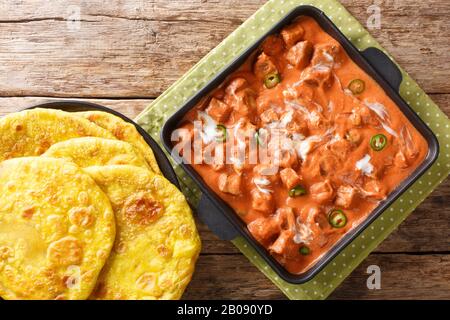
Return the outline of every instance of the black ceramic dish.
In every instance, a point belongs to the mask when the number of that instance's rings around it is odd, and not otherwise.
[[[161,133],[162,140],[166,149],[170,152],[173,147],[170,139],[172,131],[177,128],[184,115],[198,103],[200,99],[217,87],[253,53],[267,36],[278,32],[286,25],[299,16],[309,16],[315,19],[324,30],[340,43],[352,60],[376,81],[384,90],[427,141],[429,146],[429,152],[422,164],[382,202],[370,214],[366,220],[346,234],[306,272],[301,274],[292,274],[285,270],[251,235],[248,231],[245,224],[231,208],[212,191],[189,164],[181,164],[186,171],[196,182],[202,192],[202,197],[197,210],[198,214],[214,233],[226,240],[231,240],[238,236],[243,236],[256,250],[281,278],[290,283],[303,283],[311,279],[322,269],[366,228],[428,169],[437,158],[439,149],[438,141],[432,132],[399,95],[399,88],[402,81],[402,74],[395,64],[377,48],[369,48],[361,52],[352,44],[326,16],[322,11],[310,6],[299,6],[282,19],[266,34],[229,65],[221,71],[203,88],[173,115],[166,122]]]
[[[170,162],[163,151],[153,138],[143,129],[129,118],[118,112],[103,106],[97,104],[86,102],[70,100],[71,101],[57,101],[39,104],[26,109],[42,108],[57,109],[69,112],[96,111],[108,112],[123,119],[125,121],[133,124],[149,146],[152,150],[154,154],[159,167],[163,175],[173,184],[179,188],[179,182]]]

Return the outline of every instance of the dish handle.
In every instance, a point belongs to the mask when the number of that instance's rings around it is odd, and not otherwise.
[[[230,241],[234,239],[240,235],[237,230],[223,214],[217,210],[216,206],[214,205],[208,197],[202,194],[200,201],[197,208],[197,213],[199,217],[208,227],[214,234],[222,240]]]
[[[399,92],[401,81],[402,83],[402,73],[394,62],[385,54],[377,48],[373,47],[370,47],[363,51],[362,52],[363,56],[367,59],[370,64],[389,84],[393,89]]]

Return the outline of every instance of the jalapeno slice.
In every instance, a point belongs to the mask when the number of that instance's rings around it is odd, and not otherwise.
[[[275,87],[277,84],[281,82],[281,78],[279,74],[277,73],[271,73],[265,76],[264,83],[266,87],[266,88],[270,89]]]
[[[216,137],[216,141],[219,142],[225,142],[227,137],[227,130],[225,126],[221,124],[218,124],[216,127],[217,133],[218,133]]]
[[[306,189],[301,185],[298,185],[293,188],[289,190],[289,197],[296,197],[307,194],[306,193]]]
[[[304,256],[309,255],[311,251],[309,247],[305,246],[303,246],[299,248],[299,253]]]
[[[370,140],[370,145],[372,149],[376,151],[380,151],[384,149],[387,143],[387,137],[383,134],[376,134],[378,135],[374,135]]]
[[[342,210],[338,209],[334,209],[330,211],[329,215],[328,220],[331,226],[335,228],[340,228],[344,227],[347,223],[347,217]]]
[[[359,79],[354,79],[349,83],[348,88],[353,94],[357,95],[362,93],[365,89],[365,83],[363,80]]]

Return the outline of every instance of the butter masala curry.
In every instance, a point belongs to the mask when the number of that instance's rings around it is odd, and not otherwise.
[[[293,274],[304,273],[348,231],[363,221],[379,203],[415,170],[426,157],[428,150],[427,142],[376,82],[353,62],[335,39],[322,30],[316,21],[309,17],[300,17],[278,34],[267,37],[259,49],[236,71],[186,115],[180,126],[184,130],[181,139],[190,152],[180,151],[185,160],[190,162],[203,179],[244,221],[253,237],[267,249],[274,258]],[[244,156],[238,156],[229,150],[243,151]],[[259,154],[270,154],[264,161]]]

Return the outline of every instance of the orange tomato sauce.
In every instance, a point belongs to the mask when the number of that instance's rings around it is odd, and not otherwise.
[[[428,152],[427,142],[376,82],[353,62],[336,40],[322,30],[315,20],[309,17],[301,17],[276,35],[269,36],[255,53],[221,85],[187,114],[180,127],[189,132],[182,138],[187,141],[195,136],[194,121],[224,126],[214,134],[221,136],[226,129],[226,139],[211,139],[206,131],[198,130],[201,146],[214,148],[214,155],[226,149],[241,130],[251,137],[258,133],[258,145],[280,155],[275,164],[249,163],[250,153],[245,156],[244,162],[230,158],[228,162],[209,164],[203,162],[193,165],[206,184],[231,206],[247,225],[250,232],[289,272],[296,274],[305,272],[347,232],[362,222],[373,210],[384,199],[422,163]],[[343,227],[332,226],[329,215],[335,209],[341,210],[347,220]],[[280,143],[272,148],[270,135],[259,137],[271,127],[284,133]],[[371,145],[371,139],[380,133],[386,138],[384,147],[377,151]],[[364,86],[362,92],[352,92],[348,85],[355,79]],[[303,194],[296,195],[291,191],[297,187]],[[274,171],[267,175],[263,170],[274,167]],[[245,149],[249,150],[250,138],[245,142]]]

